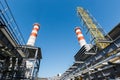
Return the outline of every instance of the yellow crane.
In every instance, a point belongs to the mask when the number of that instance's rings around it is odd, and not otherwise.
[[[77,12],[80,17],[88,29],[93,38],[96,45],[99,49],[103,49],[109,45],[109,44],[106,39],[101,30],[103,28],[98,27],[98,24],[88,12],[88,11],[84,9],[81,7],[77,7]]]

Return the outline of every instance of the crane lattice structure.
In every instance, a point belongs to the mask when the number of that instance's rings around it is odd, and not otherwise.
[[[106,39],[103,33],[102,32],[103,30],[99,25],[90,14],[89,14],[87,10],[86,10],[81,7],[77,7],[77,10],[78,14],[81,18],[81,19],[84,23],[88,29],[88,30],[92,36],[94,40],[96,45],[99,49],[103,49],[109,45],[109,44]]]

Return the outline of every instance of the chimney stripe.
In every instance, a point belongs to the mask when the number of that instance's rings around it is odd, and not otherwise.
[[[83,40],[84,40],[84,37],[78,37],[78,41]]]
[[[80,32],[76,32],[77,36],[79,34],[83,34]]]
[[[30,37],[31,36],[37,37],[36,36],[38,35],[35,33],[31,33]]]
[[[33,30],[38,31],[40,29],[35,27],[34,26]]]
[[[86,42],[82,33],[79,27],[76,27],[75,30],[77,37],[79,43],[81,47],[85,45],[86,43]]]
[[[31,33],[27,43],[27,45],[34,46],[37,35],[39,28],[40,25],[37,23],[36,23],[32,26],[34,26]]]

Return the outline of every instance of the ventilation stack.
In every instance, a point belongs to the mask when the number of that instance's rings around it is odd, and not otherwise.
[[[26,69],[25,74],[25,78],[28,80],[33,80],[34,77],[34,80],[37,80],[35,79],[38,73],[40,65],[41,64],[37,62],[40,62],[41,57],[42,59],[41,53],[41,49],[38,47],[34,46],[35,44],[35,43],[39,29],[40,29],[40,25],[38,23],[34,23],[33,26],[33,28],[27,43],[26,45],[28,46],[25,46],[26,51],[27,49],[28,55],[27,53],[28,57],[29,58],[25,58],[25,65]]]
[[[86,42],[82,33],[79,27],[76,27],[75,30],[76,36],[77,34],[78,41],[81,47],[87,44],[86,43]]]
[[[33,26],[34,26],[30,36],[28,40],[27,45],[32,46],[34,46],[37,35],[39,28],[40,30],[40,25],[37,23],[33,24]]]

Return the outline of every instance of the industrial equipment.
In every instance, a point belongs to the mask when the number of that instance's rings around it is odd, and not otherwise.
[[[27,45],[25,44],[24,39],[15,20],[11,11],[6,0],[0,0],[0,80],[36,80],[40,65],[40,61],[42,57],[41,53],[41,49],[39,47],[35,47],[34,45],[38,30],[39,30],[39,24],[37,23],[34,24],[34,27],[29,39]]]
[[[74,64],[63,73],[60,79],[61,80],[115,80],[120,79],[120,35],[120,24],[119,24],[106,35],[102,33],[104,33],[102,28],[101,27],[90,14],[87,10],[83,9],[82,7],[78,7],[77,10],[77,12],[80,17],[80,18],[88,30],[87,33],[89,32],[93,38],[92,41],[94,41],[94,43],[88,44],[85,41],[85,45],[84,42],[83,44],[78,52],[74,55],[75,60]],[[78,31],[80,31],[81,30],[77,31],[76,30],[77,36],[78,38],[84,36],[80,34],[82,33]],[[89,49],[86,47],[87,45],[89,48]],[[82,42],[80,43],[81,45],[82,43]],[[79,29],[78,27],[77,29]],[[79,40],[81,40],[80,38]]]
[[[96,45],[99,49],[103,49],[109,45],[108,41],[106,39],[104,34],[103,36],[103,29],[102,29],[100,25],[99,27],[99,25],[90,14],[89,12],[81,7],[78,7],[77,10],[78,14],[83,21],[86,26],[88,30],[92,36],[94,40]]]

